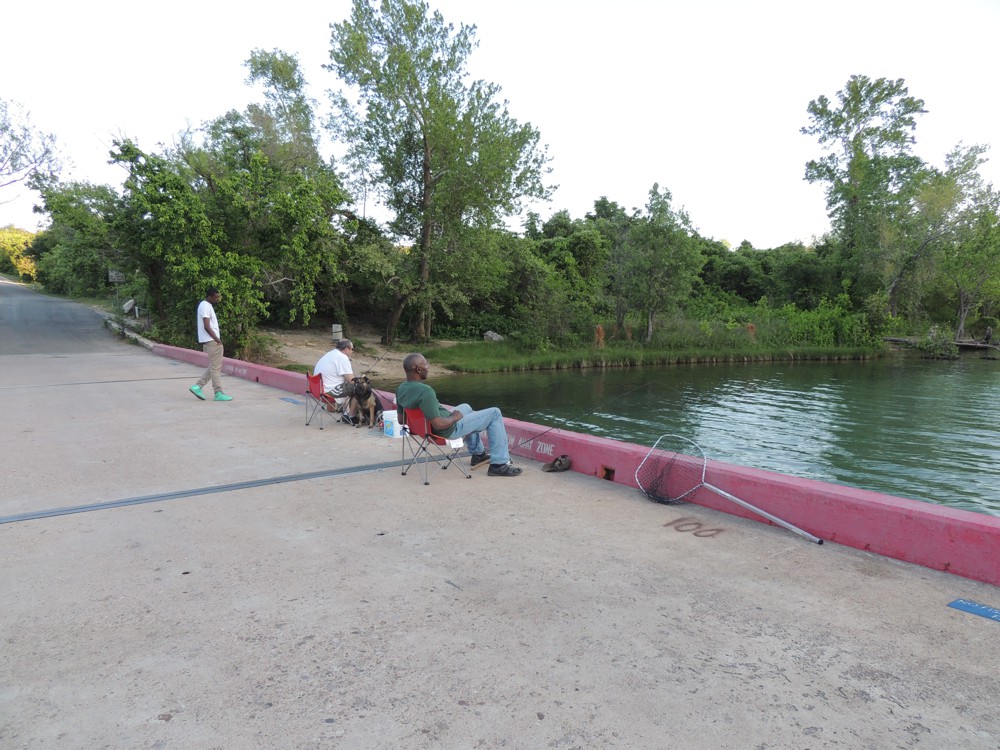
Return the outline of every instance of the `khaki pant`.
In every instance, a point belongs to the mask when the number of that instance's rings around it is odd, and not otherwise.
[[[218,393],[222,391],[221,376],[221,369],[223,357],[223,345],[214,341],[210,341],[203,344],[203,349],[209,358],[209,365],[197,382],[199,386],[205,386],[211,380],[214,391]]]

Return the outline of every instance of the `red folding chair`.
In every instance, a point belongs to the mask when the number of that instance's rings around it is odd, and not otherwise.
[[[314,418],[319,415],[318,423],[321,430],[323,429],[323,421],[334,417],[327,413],[327,406],[332,410],[336,408],[336,402],[324,392],[322,374],[312,375],[307,373],[306,408],[306,426],[310,425]]]
[[[404,476],[415,463],[418,468],[418,472],[422,471],[425,485],[429,485],[429,465],[433,462],[436,466],[434,475],[441,470],[446,469],[454,463],[468,479],[473,478],[461,463],[456,461],[465,446],[464,441],[460,438],[449,439],[434,434],[422,411],[418,409],[404,409],[405,423],[400,428],[403,437],[401,471]]]

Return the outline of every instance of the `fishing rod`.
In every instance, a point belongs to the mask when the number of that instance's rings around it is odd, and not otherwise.
[[[390,353],[390,349],[386,348],[382,355],[372,362],[366,370],[361,376],[366,376],[371,373],[375,366]]]

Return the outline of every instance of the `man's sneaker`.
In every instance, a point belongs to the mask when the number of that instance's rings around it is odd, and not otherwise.
[[[340,420],[342,423],[354,426],[358,425],[360,420],[356,417],[351,417],[346,414],[342,414]]]
[[[196,384],[189,388],[190,392],[200,400],[205,400],[205,396],[200,385]]]
[[[485,452],[482,453],[471,455],[471,467],[474,469],[480,467],[486,463],[489,458],[489,454]]]
[[[491,464],[487,474],[490,476],[501,476],[512,477],[520,475],[523,470],[510,464]]]
[[[215,393],[214,401],[231,401],[232,397],[220,391]]]

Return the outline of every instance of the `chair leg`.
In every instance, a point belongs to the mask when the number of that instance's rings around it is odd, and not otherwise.
[[[417,461],[420,447],[415,439],[409,433],[404,430],[402,435],[401,456],[401,475],[405,476],[409,470]],[[407,448],[410,454],[409,459],[407,457]],[[418,465],[418,474],[421,468]]]
[[[454,461],[467,480],[473,477],[458,460],[463,448],[454,448],[447,453],[442,446],[425,438],[418,438],[409,433],[404,427],[403,431],[401,451],[401,475],[405,476],[413,465],[417,464],[418,473],[422,474],[424,485],[430,485],[430,463],[435,464],[434,474],[446,470]]]
[[[458,449],[449,454],[448,459],[448,465],[451,465],[453,461],[460,471],[464,474],[467,479],[472,479],[471,473],[465,469],[464,465],[458,460],[461,456],[461,449]],[[447,466],[443,467],[447,469]]]
[[[418,471],[422,471],[424,481],[422,483],[426,486],[430,484],[429,479],[429,467],[428,463],[430,459],[430,455],[426,448],[426,444],[423,441],[419,447],[419,458],[423,460],[418,460]]]
[[[308,427],[313,420],[318,418],[319,425],[319,429],[324,429],[324,418],[326,416],[322,407],[322,402],[316,400],[311,393],[306,393],[306,412],[307,418],[305,423]]]

